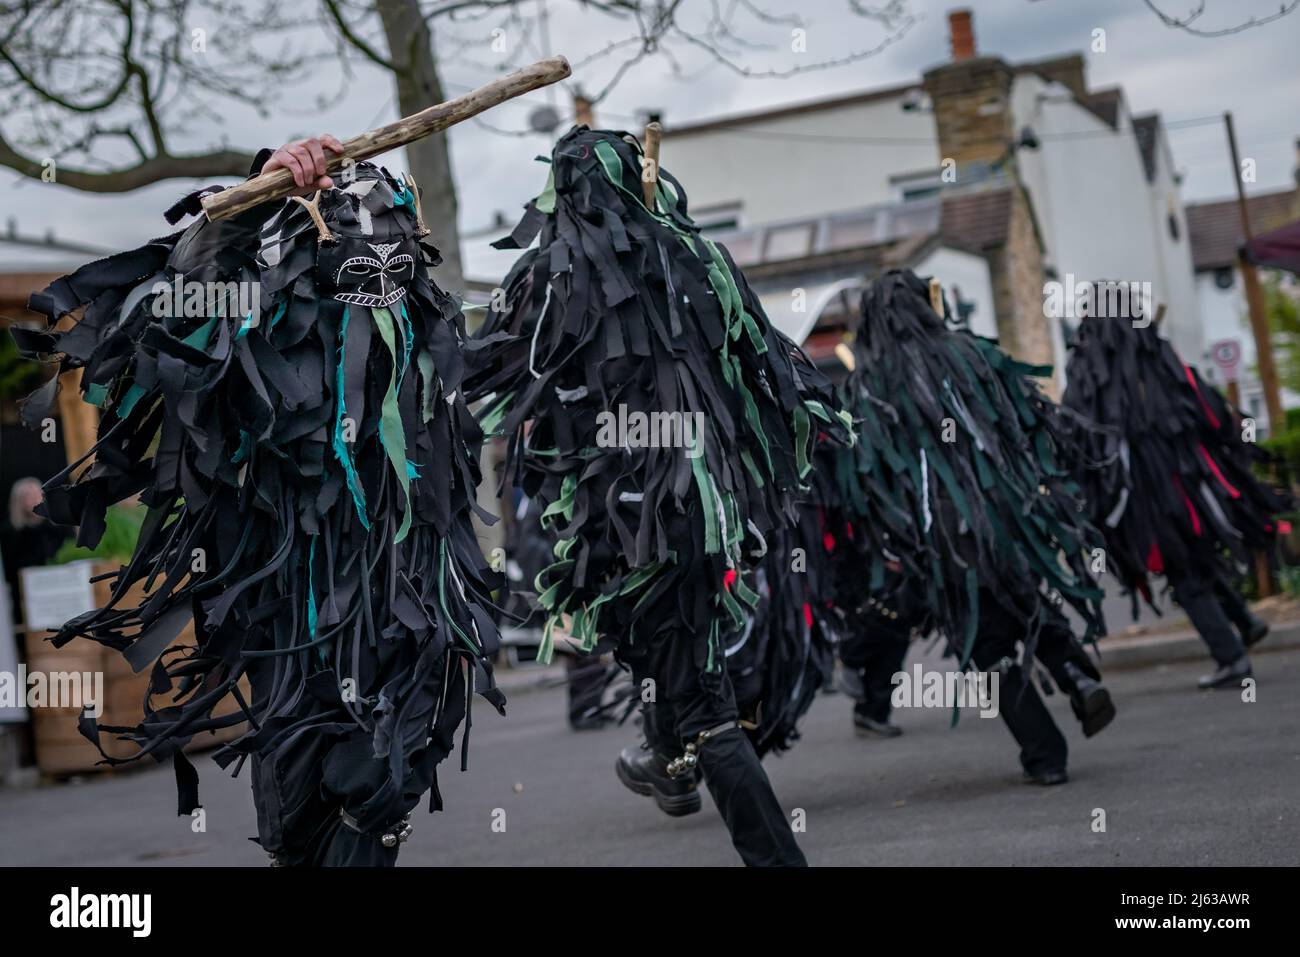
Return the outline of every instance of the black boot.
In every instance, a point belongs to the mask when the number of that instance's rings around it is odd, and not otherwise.
[[[1068,783],[1068,772],[1063,768],[1058,769],[1048,769],[1031,771],[1027,770],[1024,773],[1026,782],[1042,786],[1053,786]]]
[[[1204,691],[1229,685],[1239,685],[1242,680],[1252,676],[1253,672],[1250,660],[1245,654],[1229,664],[1219,666],[1213,674],[1202,676],[1198,681],[1198,687]]]
[[[701,805],[697,774],[693,771],[674,778],[668,775],[666,768],[672,757],[650,747],[647,742],[638,747],[629,747],[621,751],[616,763],[616,773],[622,783],[635,793],[645,796],[652,796],[660,809],[669,816],[684,816],[700,811]]]
[[[616,772],[621,782],[635,793],[645,796],[652,796],[661,810],[671,816],[684,816],[700,811],[701,799],[698,789],[700,773],[694,769],[675,778],[668,774],[667,766],[680,750],[680,742],[671,734],[660,730],[671,728],[672,718],[670,710],[655,704],[643,704],[641,711],[642,742],[639,748],[625,748],[616,761]]]
[[[732,837],[733,844],[747,866],[807,866],[806,859],[796,843],[790,821],[782,811],[768,778],[747,736],[735,728],[712,735],[698,749],[699,766],[703,768],[704,779]]]
[[[898,737],[903,733],[902,729],[890,722],[887,714],[883,720],[879,720],[871,716],[865,707],[859,705],[854,708],[853,715],[853,722],[856,734],[861,737],[874,737],[887,739]]]
[[[1116,709],[1108,691],[1100,682],[1085,674],[1072,662],[1066,661],[1064,668],[1070,679],[1069,693],[1072,710],[1079,721],[1086,737],[1091,737],[1106,727],[1115,717]]]

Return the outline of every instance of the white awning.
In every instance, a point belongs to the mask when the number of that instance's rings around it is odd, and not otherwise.
[[[828,304],[843,291],[859,288],[864,284],[861,277],[853,277],[845,279],[761,293],[759,299],[769,319],[773,325],[796,343],[802,345],[814,328]],[[796,306],[802,307],[796,312]]]

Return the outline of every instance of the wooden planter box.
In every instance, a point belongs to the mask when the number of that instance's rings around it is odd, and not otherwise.
[[[46,640],[49,631],[25,631],[27,672],[102,672],[104,707],[98,721],[103,725],[134,726],[140,722],[150,677],[150,668],[136,675],[119,652],[81,637],[58,649]],[[38,707],[28,710],[33,726],[37,764],[42,773],[57,775],[112,770],[153,765],[149,758],[133,765],[112,767],[102,764],[98,750],[78,732],[79,711],[75,708]],[[216,732],[203,732],[194,737],[187,751],[211,748],[243,734],[244,723]],[[101,733],[100,742],[110,757],[126,758],[139,750],[135,741],[120,741],[116,735]],[[93,583],[95,599],[100,608],[109,602],[110,582],[106,580]],[[214,709],[215,716],[237,712],[239,706],[230,695]],[[188,623],[173,645],[194,644],[193,623]],[[138,585],[122,601],[127,607],[139,604],[144,592]],[[96,563],[94,575],[116,570],[112,564]],[[247,701],[250,692],[244,679],[240,688]],[[160,696],[153,702],[156,707],[164,706],[167,696]]]

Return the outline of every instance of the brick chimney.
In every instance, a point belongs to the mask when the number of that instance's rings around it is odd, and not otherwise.
[[[989,187],[1008,191],[1006,235],[1002,245],[984,250],[990,266],[999,339],[1002,347],[1021,360],[1050,364],[1054,360],[1050,325],[1044,314],[1042,302],[1043,256],[1032,209],[1008,149],[1016,134],[1010,96],[1016,72],[1000,57],[976,54],[971,11],[963,9],[948,14],[952,59],[923,73],[923,87],[932,102],[940,162],[956,161],[958,190],[989,173],[995,164],[1002,164],[1008,179],[1002,183],[985,181]]]
[[[972,20],[972,12],[968,9],[952,10],[948,15],[952,61],[957,62],[973,58],[975,54],[975,44]]]
[[[970,10],[958,10],[949,15],[952,60],[926,72],[923,77],[923,86],[933,105],[941,156],[955,159],[959,166],[976,161],[995,162],[1003,158],[1013,136],[1010,97],[1014,72],[1001,58],[975,55],[972,16]]]

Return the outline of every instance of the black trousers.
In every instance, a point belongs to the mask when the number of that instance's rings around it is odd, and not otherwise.
[[[862,682],[863,698],[855,706],[855,711],[874,721],[888,722],[892,709],[893,676],[901,670],[908,651],[910,639],[910,625],[901,618],[890,622],[875,616],[861,633],[845,637],[840,646],[840,659],[844,666],[856,670]]]
[[[601,656],[612,650],[613,642],[602,638],[591,653],[583,655],[570,655],[566,657],[566,669],[568,681],[568,714],[570,722],[579,722],[598,713],[601,707],[605,688],[608,682],[608,668],[601,660]]]
[[[1243,638],[1257,621],[1244,598],[1237,589],[1217,578],[1214,585],[1214,593],[1225,614],[1232,623],[1242,634]]]
[[[357,727],[346,712],[304,692],[300,704],[300,720],[264,730],[277,732],[265,747],[252,755],[252,787],[258,826],[258,841],[281,866],[378,867],[395,865],[400,846],[384,847],[382,836],[416,808],[425,793],[432,790],[431,808],[441,810],[442,802],[437,783],[437,765],[453,750],[458,729],[468,720],[467,675],[458,656],[445,665],[449,679],[432,729],[417,742],[393,741],[388,757],[376,758],[374,731]],[[252,676],[255,694],[273,673],[274,663],[264,659]]]
[[[1246,653],[1242,636],[1233,627],[1234,620],[1245,633],[1253,619],[1245,603],[1224,584],[1195,569],[1167,569],[1166,575],[1172,587],[1174,599],[1182,608],[1205,643],[1217,665],[1227,665],[1236,661]]]
[[[705,782],[729,831],[733,844],[747,866],[806,866],[807,861],[795,840],[790,821],[784,814],[749,737],[734,724],[739,715],[732,684],[726,673],[706,678],[697,667],[693,652],[693,636],[680,634],[657,640],[653,651],[631,663],[638,693],[645,687],[645,679],[653,681],[654,700],[645,706],[653,715],[644,725],[649,743],[657,752],[681,754],[688,743],[694,743],[700,733],[729,723],[734,726],[710,739],[697,751]]]
[[[1076,690],[1074,678],[1066,665],[1072,664],[1088,677],[1100,681],[1101,675],[1093,660],[1086,652],[1080,641],[1075,637],[1066,617],[1058,611],[1053,610],[1041,629],[1035,649],[1035,658],[1047,668],[1057,686],[1068,695]]]
[[[1025,629],[1021,619],[1003,606],[994,596],[982,592],[980,596],[981,622],[972,653],[973,662],[979,670],[998,674],[1000,715],[1020,747],[1020,760],[1023,768],[1030,773],[1065,770],[1068,758],[1067,743],[1025,670],[1017,661],[1017,642],[1025,638]],[[1036,652],[1060,685],[1062,678],[1068,679],[1063,664],[1073,656],[1069,644],[1074,641],[1063,615],[1058,622],[1054,619],[1045,624],[1040,634]],[[1061,687],[1068,693],[1074,686],[1070,683]]]

